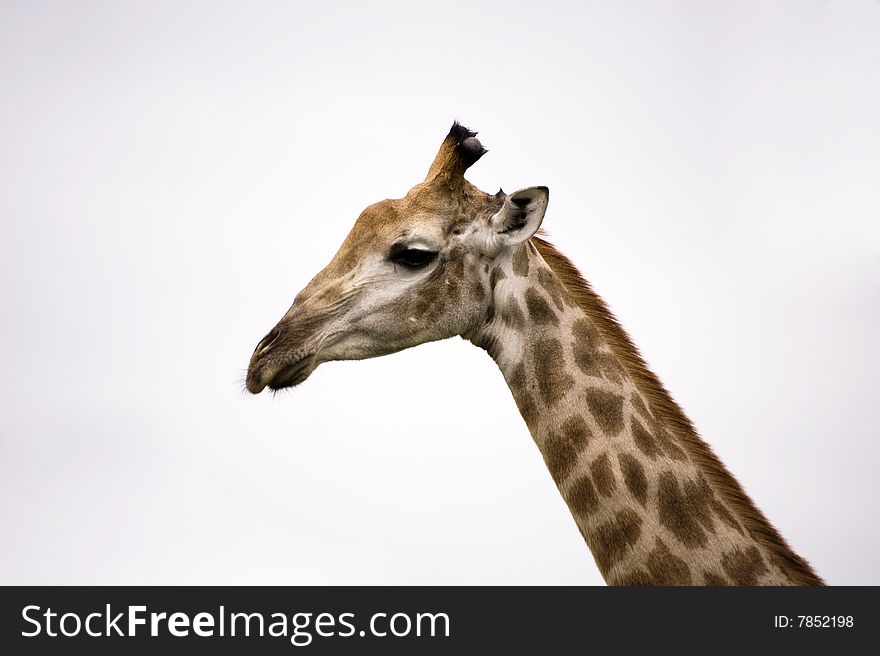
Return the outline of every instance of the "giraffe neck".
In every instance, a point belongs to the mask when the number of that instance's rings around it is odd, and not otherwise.
[[[501,369],[526,423],[605,580],[611,584],[788,585],[794,583],[821,582],[787,546],[754,506],[738,507],[723,485],[729,479],[741,494],[741,490],[703,442],[702,447],[711,457],[695,453],[688,441],[699,440],[695,433],[683,439],[681,430],[647,402],[652,398],[588,311],[542,255],[533,240],[523,244],[491,272],[492,300],[483,327],[469,339],[487,350]],[[801,564],[808,574],[797,571]]]

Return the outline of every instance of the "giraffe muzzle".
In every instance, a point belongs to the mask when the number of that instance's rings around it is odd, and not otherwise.
[[[295,386],[303,382],[317,368],[318,362],[314,354],[310,354],[295,358],[282,363],[264,364],[257,361],[251,364],[247,375],[246,384],[248,391],[254,394],[259,394],[267,387],[275,391]]]
[[[307,346],[313,340],[302,340],[295,330],[291,331],[289,326],[285,326],[282,322],[261,339],[254,351],[249,364],[245,384],[248,391],[257,395],[266,388],[277,390],[297,385],[305,380],[319,364],[315,350]]]

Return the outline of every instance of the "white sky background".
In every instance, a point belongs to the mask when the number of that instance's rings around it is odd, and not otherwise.
[[[467,176],[485,191],[543,184],[552,189],[545,227],[610,304],[663,381],[767,516],[831,584],[880,584],[878,508],[880,304],[880,2],[793,2],[127,3],[3,2],[0,6],[0,292],[4,309],[0,332],[0,584],[590,584],[601,578],[494,364],[483,352],[456,338],[372,361],[324,364],[302,387],[276,397],[242,395],[240,381],[253,347],[286,311],[296,293],[331,258],[363,206],[402,194],[421,179],[454,118],[477,130],[490,151]]]

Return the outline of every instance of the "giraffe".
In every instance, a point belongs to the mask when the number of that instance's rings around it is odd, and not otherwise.
[[[806,561],[793,551],[726,469],[650,369],[612,313],[568,259],[539,233],[550,195],[547,187],[529,187],[510,194],[482,192],[463,175],[486,152],[475,133],[456,122],[442,143],[425,179],[402,198],[378,202],[364,209],[334,257],[296,297],[289,311],[257,345],[249,364],[245,387],[253,394],[300,385],[322,362],[376,357],[435,340],[459,336],[485,350],[498,365],[527,426],[605,581],[613,585],[824,585]]]

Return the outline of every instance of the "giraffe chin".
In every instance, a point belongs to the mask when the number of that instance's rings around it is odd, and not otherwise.
[[[275,374],[267,383],[267,387],[274,391],[296,386],[305,381],[317,367],[318,364],[313,355],[309,355],[285,367]]]

